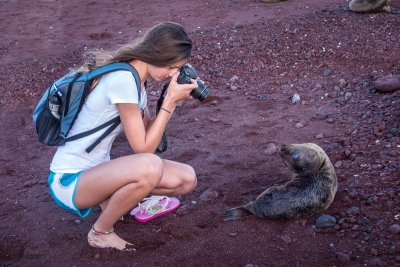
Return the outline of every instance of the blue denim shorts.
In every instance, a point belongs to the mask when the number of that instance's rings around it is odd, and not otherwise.
[[[74,202],[74,198],[77,184],[79,179],[82,172],[74,173],[55,173],[50,170],[50,174],[48,178],[49,189],[52,196],[56,203],[63,208],[74,212],[82,217],[86,217],[90,213],[91,208],[83,209],[79,210],[76,206]]]

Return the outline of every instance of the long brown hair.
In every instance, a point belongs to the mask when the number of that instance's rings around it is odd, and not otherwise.
[[[156,25],[151,28],[145,33],[143,37],[122,46],[113,52],[109,52],[100,50],[93,50],[88,53],[89,59],[78,71],[83,72],[90,71],[102,66],[112,63],[119,62],[123,62],[127,63],[135,59],[141,60],[149,64],[161,67],[172,65],[182,60],[187,59],[191,56],[192,42],[183,26],[179,24],[171,22],[165,22]]]

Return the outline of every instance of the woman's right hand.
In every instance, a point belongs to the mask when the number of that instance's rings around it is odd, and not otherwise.
[[[162,106],[168,109],[174,109],[176,105],[180,103],[186,99],[192,99],[190,92],[194,89],[198,87],[196,80],[192,79],[190,84],[178,84],[177,82],[177,78],[179,74],[178,70],[172,77],[168,87],[167,90],[165,98]]]

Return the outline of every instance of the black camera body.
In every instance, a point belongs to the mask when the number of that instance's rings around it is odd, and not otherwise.
[[[185,64],[179,69],[180,73],[177,79],[178,84],[189,84],[191,83],[191,79],[195,79],[199,76],[198,75],[194,68],[189,64]],[[202,101],[209,95],[209,92],[206,87],[201,81],[197,80],[198,88],[192,90],[190,94],[193,98]]]

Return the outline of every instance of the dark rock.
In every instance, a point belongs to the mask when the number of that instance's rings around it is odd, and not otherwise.
[[[373,84],[376,90],[387,93],[388,92],[392,92],[397,90],[400,89],[400,79],[391,75],[389,75],[376,79]]]
[[[332,216],[324,214],[317,218],[316,222],[315,224],[317,228],[328,228],[333,227],[336,223],[336,218]]]

